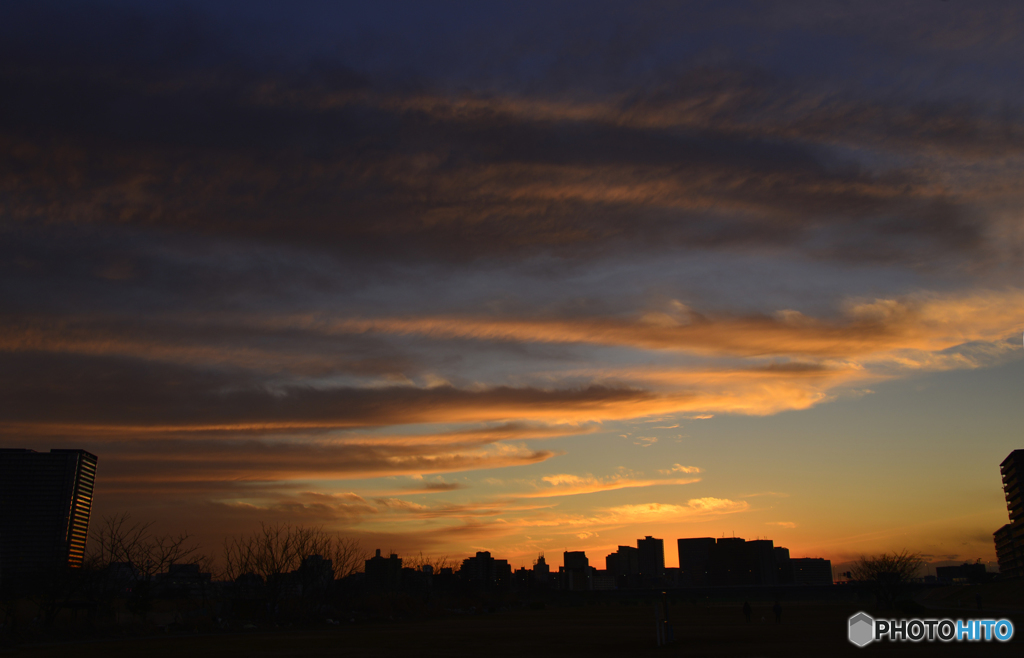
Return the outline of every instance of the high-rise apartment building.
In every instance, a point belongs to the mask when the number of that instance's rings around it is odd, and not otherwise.
[[[563,590],[589,591],[592,587],[592,569],[589,564],[589,560],[584,551],[564,551],[563,556],[563,565],[560,569]]]
[[[711,556],[716,542],[715,538],[706,537],[704,538],[682,538],[677,540],[680,575],[680,584],[684,586],[708,586],[711,582]]]
[[[459,573],[464,582],[477,589],[489,591],[493,590],[498,591],[507,590],[511,584],[512,570],[507,560],[492,558],[490,551],[478,551],[474,557],[463,560]]]
[[[1024,577],[1024,488],[1024,450],[1013,450],[1000,465],[1004,493],[1010,522],[995,532],[994,537],[1001,578],[1017,578]]]
[[[778,571],[776,557],[772,540],[764,539],[754,539],[746,542],[745,546],[750,564],[751,571],[750,576],[751,582],[760,585],[778,585]]]
[[[656,584],[664,578],[665,574],[664,540],[648,536],[637,541],[639,570],[641,578],[646,585]]]
[[[741,538],[729,537],[727,538],[718,538],[715,545],[711,550],[710,570],[711,576],[711,584],[718,586],[743,586],[755,584],[753,578],[753,571],[750,562],[745,540]]]
[[[0,449],[0,587],[7,591],[30,585],[33,580],[44,578],[68,567],[80,567],[84,559],[92,503],[97,457],[83,450],[54,449],[46,453],[25,449]]]
[[[639,549],[629,546],[618,546],[617,551],[606,556],[606,569],[617,576],[628,577],[638,576],[640,574],[639,557]]]

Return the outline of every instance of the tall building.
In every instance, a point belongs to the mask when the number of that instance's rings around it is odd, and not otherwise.
[[[563,589],[575,591],[588,591],[592,589],[592,570],[589,564],[589,560],[584,551],[564,551],[563,556],[563,565],[560,569]]]
[[[706,586],[711,583],[710,572],[711,556],[716,540],[710,537],[703,538],[682,538],[677,540],[680,574],[680,585],[685,586]]]
[[[482,590],[508,590],[511,584],[512,569],[507,560],[493,558],[489,551],[478,551],[474,557],[464,559],[459,572],[460,577],[464,583],[471,588]]]
[[[606,571],[615,579],[616,587],[621,588],[632,588],[640,586],[639,550],[635,547],[627,546],[618,546],[616,552],[608,555],[606,559]]]
[[[745,540],[741,538],[730,537],[726,538],[718,538],[711,552],[710,570],[711,574],[711,584],[718,586],[744,586],[754,584],[751,566]]]
[[[773,586],[793,583],[792,566],[788,549],[774,546],[773,541],[768,539],[745,540],[738,537],[706,538],[683,538],[678,540],[680,568],[679,573],[679,584],[684,587],[717,586]],[[807,567],[813,570],[816,562]]]
[[[780,584],[793,584],[793,572],[789,548],[779,547],[774,547],[773,550],[776,565],[777,581]]]
[[[1024,482],[1024,450],[1013,450],[1000,465],[1004,492],[1010,521],[1013,523],[1024,519],[1024,492],[1021,487]]]
[[[752,583],[758,585],[778,585],[778,569],[772,540],[764,539],[747,541],[745,546],[750,564],[751,571],[750,578]]]
[[[534,579],[539,583],[547,585],[551,582],[550,570],[550,566],[547,564],[543,553],[541,553],[534,564],[533,571]]]
[[[645,585],[657,584],[665,575],[664,543],[662,539],[647,536],[637,541],[639,570],[641,578]]]
[[[1017,578],[1024,577],[1024,487],[1024,450],[1013,450],[1000,465],[1003,487],[1010,523],[1002,527],[994,533],[994,539],[1001,578]]]
[[[364,568],[365,579],[371,591],[396,591],[401,587],[402,561],[397,554],[391,554],[386,558],[382,555],[380,549],[376,549],[375,556],[366,560]]]
[[[606,570],[615,575],[620,587],[634,586],[640,573],[639,558],[639,551],[636,547],[626,546],[618,546],[616,552],[606,556]]]
[[[55,449],[42,453],[27,449],[0,449],[0,587],[5,591],[13,591],[37,580],[55,574],[68,567],[76,568],[82,565],[85,555],[97,461],[97,456],[83,450]]]

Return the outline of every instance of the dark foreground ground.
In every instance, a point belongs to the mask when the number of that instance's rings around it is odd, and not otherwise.
[[[430,621],[353,625],[301,630],[253,631],[246,633],[182,636],[156,636],[75,643],[23,645],[0,652],[4,656],[46,657],[129,656],[196,658],[230,656],[369,656],[721,656],[740,657],[773,656],[1024,656],[1024,615],[966,610],[931,610],[926,616],[958,618],[1009,618],[1015,623],[1015,637],[1010,642],[914,643],[874,643],[860,649],[846,640],[846,619],[858,609],[846,604],[801,603],[786,607],[782,624],[777,626],[768,606],[754,607],[754,622],[747,625],[738,606],[699,606],[681,603],[671,608],[677,641],[666,648],[655,647],[654,610],[649,604],[610,604],[498,612],[491,614],[455,616]]]

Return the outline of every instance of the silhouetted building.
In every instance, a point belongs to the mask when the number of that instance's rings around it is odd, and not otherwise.
[[[402,566],[402,560],[395,554],[391,554],[388,558],[382,557],[380,549],[376,549],[375,556],[365,561],[365,580],[370,590],[394,591],[398,590],[401,584]]]
[[[584,569],[589,567],[589,560],[584,551],[567,551],[563,553],[563,564],[565,569]]]
[[[464,559],[459,573],[460,577],[465,584],[473,589],[488,590],[498,590],[509,589],[511,582],[511,568],[507,560],[492,558],[489,552],[484,551],[476,553],[475,557]]]
[[[103,588],[110,592],[119,595],[124,595],[130,593],[133,585],[139,578],[139,573],[130,562],[110,562],[103,570],[103,574],[101,581]]]
[[[542,552],[533,566],[533,576],[536,582],[543,587],[548,587],[551,583],[551,578],[550,567],[546,562]]]
[[[685,587],[698,586],[772,586],[793,583],[792,568],[788,549],[775,547],[772,540],[762,539],[747,541],[741,538],[683,538],[678,540],[680,566],[678,578],[679,586]]]
[[[936,580],[945,583],[979,583],[987,580],[987,571],[984,564],[976,563],[965,563],[961,565],[940,567],[936,567]]]
[[[711,554],[716,542],[714,538],[707,537],[703,538],[682,538],[677,541],[679,560],[680,578],[680,585],[684,587],[693,586],[706,586],[710,584],[710,574]]]
[[[300,586],[302,594],[307,595],[313,592],[326,593],[334,579],[333,560],[326,559],[319,555],[314,554],[305,557],[296,571],[292,572]]]
[[[434,586],[434,579],[432,567],[429,565],[422,565],[420,569],[405,567],[401,568],[401,588],[403,592],[424,594],[432,590]]]
[[[782,547],[774,547],[773,552],[775,559],[778,584],[793,584],[793,573],[789,549]]]
[[[156,575],[156,583],[164,595],[176,594],[182,596],[194,596],[200,594],[211,586],[212,574],[207,572],[202,572],[199,564],[192,563],[188,564],[172,564],[168,566],[168,572]]]
[[[1024,481],[1024,450],[1013,450],[1000,465],[1006,503],[1011,523],[1024,519],[1024,493],[1021,486]]]
[[[592,570],[589,564],[589,560],[584,551],[565,551],[563,555],[563,565],[560,570],[563,589],[573,591],[588,591],[592,589]]]
[[[518,592],[527,592],[535,589],[539,586],[534,578],[533,571],[525,567],[521,567],[513,571],[512,576],[512,588]]]
[[[772,540],[760,539],[746,542],[746,547],[750,570],[750,580],[751,584],[766,586],[778,584],[778,572]]]
[[[639,567],[641,579],[645,585],[654,585],[660,583],[665,574],[664,543],[662,539],[647,536],[637,541]]]
[[[598,570],[591,568],[591,589],[596,590],[615,590],[617,585],[616,579],[615,575],[605,570]]]
[[[615,577],[617,588],[638,587],[640,571],[639,562],[639,549],[629,546],[618,546],[616,552],[606,556],[606,571]]]
[[[830,560],[819,558],[794,558],[789,561],[792,566],[793,576],[793,583],[797,585],[833,585],[833,578]]]
[[[718,538],[711,552],[710,568],[711,572],[711,584],[717,586],[742,586],[754,584],[751,567],[744,539],[732,537],[733,538]]]
[[[1019,524],[1006,524],[994,533],[994,539],[999,567],[1000,579],[1020,578],[1024,574],[1024,528]]]
[[[1001,578],[1017,578],[1024,577],[1024,488],[1024,450],[1013,450],[1000,465],[1003,487],[1010,523],[1002,527],[994,533],[994,539]]]
[[[14,591],[36,580],[56,574],[66,567],[81,567],[84,558],[92,503],[97,457],[83,450],[52,449],[47,454],[25,449],[0,449],[0,587],[5,591]]]

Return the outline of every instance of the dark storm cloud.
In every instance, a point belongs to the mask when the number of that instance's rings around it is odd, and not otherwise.
[[[422,490],[424,492],[440,492],[456,490],[463,488],[463,485],[456,483],[432,482],[434,483],[426,483]],[[418,489],[414,489],[409,491],[412,493],[422,492]]]
[[[118,314],[60,315],[1,314],[0,350],[23,352],[33,351],[111,357],[124,357],[204,368],[216,367],[263,373],[262,377],[281,377],[343,375],[401,378],[420,372],[419,359],[393,343],[369,335],[327,336],[253,313],[230,315],[155,311],[141,317]]]
[[[122,311],[126,302],[142,315],[179,309],[222,309],[229,300],[256,291],[261,298],[274,298],[279,304],[301,292],[307,296],[329,291],[335,294],[365,285],[367,275],[356,262],[343,267],[337,262],[255,244],[246,249],[217,240],[201,241],[184,234],[171,234],[166,231],[126,230],[120,227],[19,223],[4,225],[0,221],[0,289],[5,297],[4,310],[49,313],[87,312],[91,314]],[[373,274],[378,280],[383,273],[379,270]]]
[[[249,373],[234,374],[210,369],[195,369],[129,359],[21,352],[0,354],[0,416],[10,423],[83,424],[154,428],[222,427],[244,430],[246,426],[343,427],[386,425],[433,421],[484,420],[550,413],[573,408],[582,410],[653,399],[654,395],[638,389],[597,386],[564,390],[500,386],[475,390],[459,389],[449,385],[426,388],[403,386],[366,388],[297,386],[285,387]]]
[[[0,111],[4,222],[122,226],[316,247],[363,258],[457,261],[547,253],[581,256],[626,250],[681,247],[748,248],[767,243],[840,258],[891,260],[909,254],[926,261],[935,253],[984,253],[984,224],[967,193],[950,189],[928,168],[887,161],[891,149],[990,157],[1021,153],[1023,131],[1017,109],[995,115],[975,106],[908,99],[878,101],[802,88],[760,68],[720,66],[669,72],[653,85],[596,99],[433,91],[428,81],[402,86],[380,73],[370,78],[340,62],[276,69],[230,50],[229,28],[193,10],[164,23],[138,10],[127,19],[117,11],[114,20],[52,40],[10,39],[0,80],[7,101]],[[133,271],[130,261],[115,258],[98,270],[115,279]],[[849,148],[878,150],[869,165],[846,154]]]
[[[247,482],[254,485],[268,481],[307,479],[346,479],[411,474],[452,472],[530,464],[546,460],[558,453],[548,450],[529,450],[504,446],[490,448],[471,445],[376,445],[333,443],[264,442],[255,440],[185,441],[151,440],[130,442],[110,442],[103,445],[105,481],[117,483],[135,483],[141,490],[173,482],[237,481],[236,495],[245,495]],[[217,487],[210,487],[209,492],[216,493]]]

